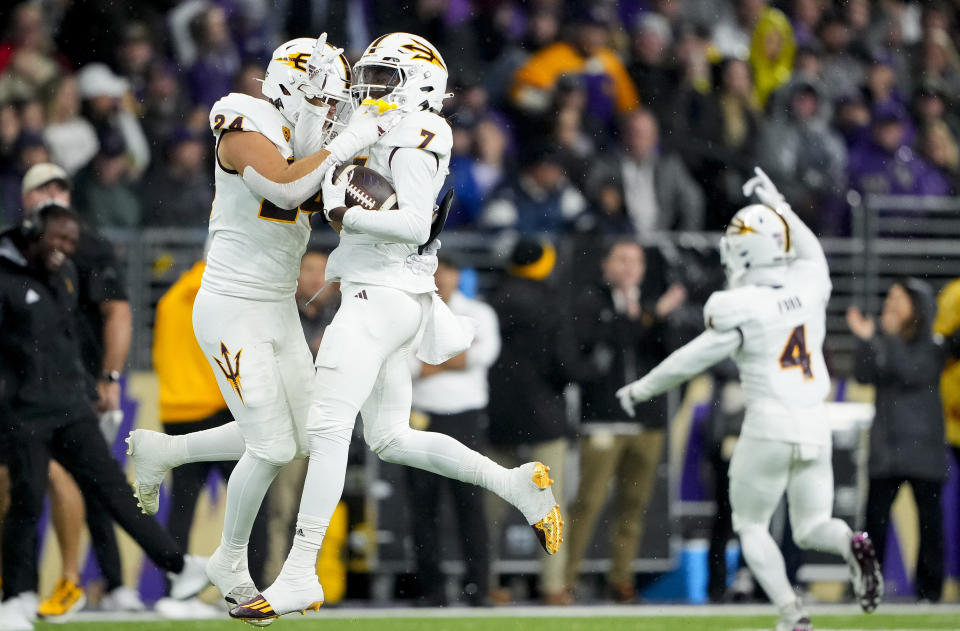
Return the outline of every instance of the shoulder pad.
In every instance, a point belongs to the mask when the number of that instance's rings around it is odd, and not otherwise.
[[[209,123],[214,135],[218,136],[225,131],[254,131],[263,135],[276,145],[284,156],[292,155],[291,139],[293,130],[277,109],[267,101],[238,93],[231,93],[217,101],[210,110]]]
[[[714,292],[707,301],[704,307],[704,324],[706,328],[711,328],[718,331],[727,331],[735,329],[749,320],[751,315],[750,306],[751,302],[748,293],[749,288],[739,288]]]
[[[424,149],[442,157],[450,154],[452,147],[452,133],[449,123],[442,117],[432,112],[424,111],[418,111],[405,116],[400,123],[381,138],[380,143],[387,147]]]

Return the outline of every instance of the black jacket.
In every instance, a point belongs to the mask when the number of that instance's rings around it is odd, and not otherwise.
[[[503,349],[489,373],[490,397],[488,409],[490,420],[490,442],[499,445],[530,444],[552,440],[569,434],[563,393],[566,383],[578,380],[580,367],[568,312],[564,307],[556,289],[545,283],[514,277],[506,277],[489,301],[498,314]]]
[[[917,316],[917,334],[909,342],[900,337],[878,333],[870,340],[857,342],[854,377],[859,381],[876,385],[876,414],[870,433],[869,473],[871,477],[912,477],[931,480],[940,480],[946,478],[946,462],[943,413],[939,390],[940,375],[944,365],[945,352],[930,334],[934,306],[932,293],[916,285],[908,286]]]
[[[615,395],[618,388],[648,373],[668,354],[664,336],[667,327],[664,322],[656,317],[650,305],[643,305],[640,320],[634,321],[615,310],[610,287],[597,285],[587,289],[576,300],[574,308],[574,328],[581,355],[588,359],[596,371],[581,383],[581,414],[583,421],[635,421],[651,428],[666,427],[667,415],[666,395],[636,405],[636,417],[632,419],[626,415]]]
[[[54,275],[29,265],[16,245],[15,231],[0,232],[0,359],[0,413],[21,417],[72,412],[91,405],[90,395],[92,384],[82,364],[76,328],[77,289],[78,283],[74,265],[69,260]]]

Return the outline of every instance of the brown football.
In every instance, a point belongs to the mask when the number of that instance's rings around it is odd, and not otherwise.
[[[346,190],[346,207],[352,207],[358,205],[367,210],[391,210],[397,208],[397,195],[391,184],[382,175],[371,169],[363,166],[352,164],[345,164],[337,167],[333,175],[334,182],[339,183],[342,177],[346,177],[348,182]]]

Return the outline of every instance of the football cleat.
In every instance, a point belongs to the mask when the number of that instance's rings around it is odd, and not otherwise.
[[[258,593],[255,597],[245,602],[239,604],[230,609],[229,613],[230,617],[239,619],[251,625],[263,627],[272,624],[279,616],[262,594]]]
[[[171,437],[155,431],[138,429],[131,432],[125,440],[128,446],[126,453],[131,457],[136,469],[134,488],[134,495],[138,501],[138,505],[145,514],[152,515],[156,514],[159,508],[159,492],[160,486],[167,472],[179,463],[174,461],[169,443]]]
[[[65,623],[84,607],[86,603],[86,597],[84,591],[80,586],[65,578],[61,578],[56,585],[53,594],[37,606],[36,610],[39,615],[49,622],[60,623]]]
[[[851,572],[851,579],[854,592],[863,611],[869,613],[874,611],[882,600],[884,589],[884,584],[881,570],[874,547],[867,533],[861,532],[854,535],[851,539],[851,558],[850,562]]]
[[[317,581],[315,593],[308,595],[306,599],[302,601],[309,604],[296,606],[283,610],[274,609],[270,602],[262,593],[258,593],[253,599],[233,607],[229,613],[230,617],[242,620],[247,623],[256,626],[266,626],[270,624],[280,616],[299,611],[303,616],[308,611],[318,611],[323,604],[323,592]],[[292,597],[303,596],[304,594],[287,594]]]
[[[259,593],[249,573],[246,555],[230,560],[223,551],[223,546],[219,546],[207,562],[205,569],[206,575],[210,581],[223,595],[226,602],[232,607],[251,600]]]
[[[785,610],[783,610],[776,626],[776,631],[813,631],[814,628],[808,615],[800,609],[798,604],[792,604]]]
[[[549,476],[549,467],[539,462],[532,462],[520,466],[513,470],[519,478],[516,490],[518,494],[514,503],[526,517],[543,549],[549,554],[556,554],[563,540],[562,536],[563,522],[559,507],[550,488],[553,483]]]

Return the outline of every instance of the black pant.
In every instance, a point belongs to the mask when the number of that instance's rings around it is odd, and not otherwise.
[[[226,482],[229,478],[237,462],[231,461],[189,463],[172,469],[171,511],[167,527],[174,540],[184,550],[188,549],[190,531],[193,523],[197,500],[212,470],[218,470]],[[267,512],[267,498],[265,497],[253,526],[248,549],[249,570],[255,583],[261,584],[268,551]],[[163,423],[164,431],[171,435],[181,435],[214,428],[234,420],[228,410],[224,410],[202,420],[187,422]]]
[[[95,557],[106,584],[106,591],[111,591],[123,585],[122,568],[120,556],[113,519],[101,500],[97,496],[84,493],[86,520]]]
[[[422,598],[441,604],[444,600],[443,590],[444,578],[440,568],[441,537],[440,532],[440,510],[443,488],[449,489],[457,522],[447,526],[459,536],[466,569],[464,580],[469,597],[477,603],[489,593],[490,558],[482,488],[414,468],[408,468],[408,483],[413,520],[412,531],[417,567],[417,580]],[[428,430],[452,436],[468,447],[475,449],[479,447],[480,439],[485,433],[485,414],[480,409],[457,414],[447,415],[431,414]]]
[[[41,416],[31,410],[16,410],[16,420],[6,418],[1,440],[9,441],[8,465],[11,482],[11,506],[3,522],[2,541],[2,578],[4,600],[24,592],[37,590],[38,572],[37,523],[41,515],[47,484],[49,462],[52,456],[74,477],[84,496],[97,498],[108,513],[142,548],[148,557],[158,566],[167,571],[180,572],[183,567],[183,555],[171,537],[154,518],[143,514],[138,507],[126,478],[118,463],[113,459],[99,430],[97,419],[90,409],[52,412]]]
[[[890,508],[901,485],[905,482],[910,484],[917,504],[920,532],[920,540],[916,580],[917,597],[935,602],[940,601],[944,572],[943,539],[943,522],[940,496],[942,483],[936,480],[923,480],[903,477],[883,478],[871,477],[867,505],[866,530],[870,535],[882,567],[885,557]]]

